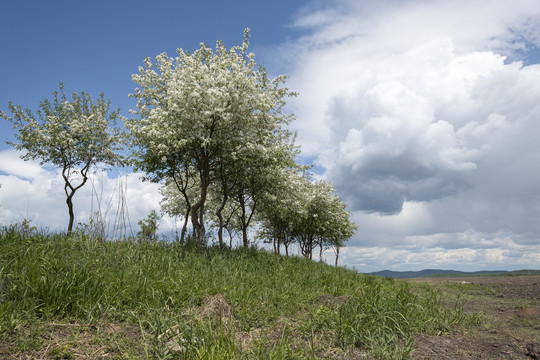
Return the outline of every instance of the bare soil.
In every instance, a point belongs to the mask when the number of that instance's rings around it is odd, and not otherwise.
[[[427,282],[439,288],[443,291],[445,299],[462,301],[464,313],[480,313],[482,320],[480,324],[451,333],[434,336],[419,336],[416,340],[417,350],[413,351],[412,359],[437,359],[441,360],[470,359],[540,359],[540,276],[488,276],[490,277],[434,278],[410,279],[415,282]]]

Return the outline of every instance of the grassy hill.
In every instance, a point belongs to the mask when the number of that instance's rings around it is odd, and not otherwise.
[[[442,303],[440,293],[427,285],[413,285],[392,279],[366,275],[296,257],[286,257],[255,249],[217,249],[196,250],[169,243],[139,243],[128,241],[95,241],[81,235],[70,237],[54,234],[42,234],[25,237],[13,228],[4,228],[0,233],[0,358],[13,359],[20,357],[67,359],[97,358],[138,359],[142,358],[171,359],[307,359],[324,358],[347,359],[363,358],[396,359],[407,358],[414,349],[414,334],[444,332],[474,320],[463,314],[459,306],[448,308]]]

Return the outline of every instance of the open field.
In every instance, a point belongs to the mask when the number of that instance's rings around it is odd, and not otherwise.
[[[463,277],[416,279],[408,280],[413,283],[427,283],[442,290],[445,301],[451,302],[460,299],[463,303],[463,310],[467,313],[481,313],[482,322],[465,330],[448,333],[441,336],[433,335],[423,335],[416,337],[417,347],[412,357],[417,359],[540,359],[540,276],[478,276],[476,277]]]

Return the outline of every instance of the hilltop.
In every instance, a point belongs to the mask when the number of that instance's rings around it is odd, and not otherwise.
[[[421,334],[441,334],[477,321],[476,315],[465,316],[459,308],[445,306],[439,291],[430,286],[413,284],[388,278],[359,274],[355,271],[334,267],[298,257],[287,257],[254,248],[233,250],[216,247],[197,249],[165,242],[103,241],[89,238],[81,234],[68,237],[56,234],[38,234],[24,236],[11,228],[4,228],[0,234],[0,356],[7,359],[30,358],[77,359],[110,358],[138,359],[142,358],[227,359],[304,359],[408,358],[415,348],[415,337]]]

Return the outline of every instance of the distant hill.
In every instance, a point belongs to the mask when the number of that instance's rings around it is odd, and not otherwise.
[[[529,270],[507,271],[502,270],[490,271],[485,271],[467,272],[452,270],[429,269],[425,269],[420,271],[397,271],[385,270],[376,272],[368,273],[368,275],[373,275],[385,277],[398,278],[436,277],[449,277],[472,276],[491,276],[504,275],[508,276],[527,275],[540,275],[540,270]]]

